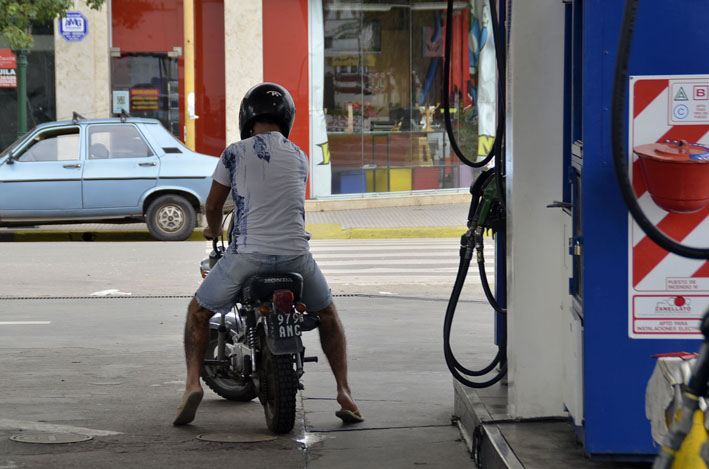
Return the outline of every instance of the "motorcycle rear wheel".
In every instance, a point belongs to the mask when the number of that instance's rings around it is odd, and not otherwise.
[[[273,433],[288,433],[294,428],[296,408],[296,396],[298,388],[298,380],[293,365],[293,355],[273,355],[266,346],[262,355],[264,375],[262,379],[262,385],[265,389],[263,402],[267,426]]]
[[[229,376],[223,376],[223,370],[218,370],[215,365],[205,365],[202,374],[202,378],[206,385],[213,391],[220,396],[228,400],[246,402],[253,400],[257,394],[254,384],[251,380],[245,381],[232,370],[229,370]],[[217,353],[218,340],[215,334],[213,334],[207,347],[205,358],[211,360],[216,359]]]

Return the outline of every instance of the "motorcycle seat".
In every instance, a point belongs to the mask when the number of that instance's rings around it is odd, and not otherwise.
[[[292,272],[280,273],[262,274],[251,277],[245,283],[241,292],[241,297],[244,303],[254,303],[260,301],[270,301],[274,292],[278,290],[289,290],[293,292],[294,296],[294,301],[299,301],[302,295],[303,279],[300,274]]]

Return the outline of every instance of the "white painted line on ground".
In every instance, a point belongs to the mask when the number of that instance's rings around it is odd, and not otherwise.
[[[51,324],[51,321],[0,321],[0,325],[46,325]]]
[[[117,289],[107,289],[109,290],[104,290],[96,292],[90,294],[90,296],[129,296],[132,294],[130,293],[120,291]]]
[[[105,430],[99,430],[67,425],[62,425],[39,422],[26,421],[10,419],[4,419],[0,418],[0,429],[19,430],[27,430],[48,432],[55,433],[74,433],[92,436],[104,436],[119,435],[123,433],[117,432]]]

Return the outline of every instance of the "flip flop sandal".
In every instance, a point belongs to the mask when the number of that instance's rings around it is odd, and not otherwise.
[[[347,424],[360,423],[364,421],[364,419],[361,415],[360,410],[353,411],[342,409],[337,411],[335,415],[343,421],[343,423]]]
[[[184,403],[178,406],[178,412],[173,422],[173,425],[178,426],[188,424],[194,420],[196,413],[196,411],[203,397],[203,392],[191,392],[188,396]]]

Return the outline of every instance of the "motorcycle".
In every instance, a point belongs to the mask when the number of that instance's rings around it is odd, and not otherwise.
[[[235,306],[229,313],[217,313],[210,320],[210,339],[205,356],[202,378],[205,384],[221,397],[229,400],[246,402],[258,397],[264,409],[267,426],[273,433],[287,433],[294,429],[297,391],[304,388],[301,379],[304,373],[304,362],[317,362],[317,357],[306,357],[301,337],[301,333],[318,328],[320,321],[317,316],[306,311],[306,305],[300,302],[303,285],[302,276],[297,273],[273,273],[264,275],[255,275],[246,281]],[[213,239],[213,252],[201,262],[200,270],[204,279],[225,251],[223,240],[220,247],[218,240]]]

